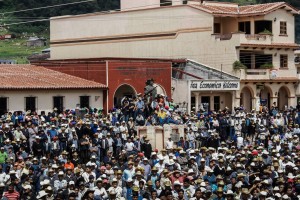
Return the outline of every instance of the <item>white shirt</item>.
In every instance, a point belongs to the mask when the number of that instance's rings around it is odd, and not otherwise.
[[[55,180],[54,183],[54,188],[57,190],[64,188],[68,187],[67,186],[67,181],[63,179],[62,181],[58,180]]]
[[[168,140],[166,143],[166,149],[173,149],[173,141],[171,140],[172,141]]]
[[[239,149],[242,145],[243,147],[244,142],[243,144],[244,140],[243,137],[239,136],[238,138],[237,136],[237,146]]]
[[[10,176],[3,172],[3,173],[0,174],[0,182],[4,183],[5,185],[7,181],[10,177]]]
[[[86,172],[85,171],[82,175],[82,176],[87,184],[88,181],[89,183],[89,176],[92,175],[95,177],[96,177],[96,176],[94,172],[92,172],[89,174]]]
[[[108,195],[105,189],[105,188],[102,187],[102,188],[95,187],[94,190],[94,197],[99,196],[100,196],[104,199],[107,199],[108,197]]]
[[[159,163],[155,164],[155,166],[158,170],[159,175],[165,168],[165,163],[161,164],[158,162]]]
[[[128,142],[126,143],[125,144],[125,150],[128,151],[133,151],[134,147],[134,145],[131,141],[130,143]]]
[[[195,134],[192,132],[191,132],[187,134],[187,137],[188,141],[192,141],[195,140]]]
[[[122,197],[122,188],[120,187],[115,187],[117,188],[111,187],[108,189],[109,194],[111,191],[115,191],[116,193],[116,197],[118,198]]]

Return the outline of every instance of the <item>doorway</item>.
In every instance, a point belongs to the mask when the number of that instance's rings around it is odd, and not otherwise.
[[[287,88],[283,86],[283,87],[280,88],[278,92],[278,101],[277,106],[278,104],[278,109],[283,111],[283,109],[284,111],[286,107],[287,109],[289,105],[288,104],[289,92],[288,88]]]
[[[252,101],[253,97],[251,92],[249,88],[248,87],[244,87],[241,91],[240,96],[240,106],[242,106],[246,111],[250,112],[252,109]]]
[[[215,111],[219,111],[220,109],[220,96],[214,96],[214,109]]]
[[[64,105],[63,97],[61,96],[55,96],[57,97],[53,97],[53,107],[56,108],[57,108],[58,112],[61,113],[63,111]]]
[[[0,100],[0,116],[2,116],[6,111],[7,113],[8,108],[7,110],[8,104],[7,106],[8,100],[7,102],[8,98],[4,97],[1,97]]]
[[[119,86],[117,90],[115,91],[114,98],[114,107],[120,107],[121,105],[121,101],[124,97],[133,98],[135,95],[136,97],[136,92],[134,88],[131,86],[127,84],[125,84],[120,86]]]
[[[31,110],[29,111],[34,112],[36,111],[36,97],[25,97],[25,110],[27,111]]]
[[[210,105],[210,96],[202,96],[201,99],[201,103],[203,107],[206,111],[210,111],[211,110]]]
[[[271,94],[272,92],[270,88],[266,86],[263,86],[265,87],[261,90],[260,95],[260,103],[264,106],[266,106],[269,110],[271,107],[271,96],[272,96]]]

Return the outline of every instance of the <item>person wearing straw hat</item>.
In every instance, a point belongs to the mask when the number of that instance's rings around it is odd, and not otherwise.
[[[43,190],[39,191],[39,192],[36,198],[39,199],[43,200],[47,200],[47,196],[48,194]]]
[[[64,173],[63,171],[59,171],[58,175],[58,179],[54,181],[54,190],[57,191],[61,189],[66,188],[67,184],[67,182],[64,178]]]
[[[105,189],[102,184],[102,179],[100,178],[99,177],[96,181],[96,187],[94,189],[94,195],[95,199],[107,199],[108,197],[107,191]]]
[[[116,194],[116,196],[117,198],[122,197],[123,191],[123,189],[122,188],[118,186],[118,181],[115,177],[114,179],[113,177],[111,187],[107,190],[110,194],[113,190]],[[127,180],[132,180],[132,178],[128,178]]]

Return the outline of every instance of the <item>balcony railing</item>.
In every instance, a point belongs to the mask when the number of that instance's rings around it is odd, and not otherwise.
[[[251,40],[266,40],[267,39],[267,35],[255,34],[247,34],[245,35],[246,39]]]
[[[249,75],[266,75],[267,74],[267,70],[265,69],[247,69],[246,74]]]
[[[232,34],[231,33],[229,34],[213,34],[215,35],[215,39],[226,40],[230,40],[232,38]]]

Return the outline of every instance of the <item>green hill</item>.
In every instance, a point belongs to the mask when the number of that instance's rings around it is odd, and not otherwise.
[[[29,62],[28,61],[27,57],[31,55],[36,53],[40,53],[43,49],[48,48],[48,46],[38,47],[27,47],[27,39],[12,39],[8,40],[1,40],[0,43],[0,59],[15,60],[16,60],[18,64],[26,64]]]
[[[48,48],[48,46],[40,47],[27,47],[26,44],[27,39],[31,36],[43,37],[49,40],[50,25],[48,21],[21,24],[24,22],[36,21],[48,19],[49,17],[67,15],[72,15],[88,13],[102,11],[118,9],[119,7],[119,0],[96,0],[89,2],[78,4],[68,5],[43,9],[29,10],[28,9],[72,3],[87,0],[6,0],[2,1],[0,0],[0,36],[7,33],[16,35],[18,39],[4,40],[0,40],[0,59],[8,59],[17,60],[18,63],[28,63],[27,56],[28,56],[34,53],[39,53],[43,49]],[[17,12],[15,11],[28,10],[23,12]]]

